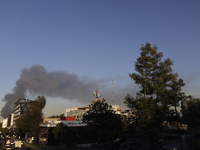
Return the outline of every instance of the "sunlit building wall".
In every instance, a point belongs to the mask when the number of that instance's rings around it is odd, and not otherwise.
[[[15,126],[15,122],[17,118],[19,118],[20,115],[25,114],[26,110],[30,107],[32,100],[27,99],[23,98],[21,98],[17,101],[16,101],[14,109],[14,120],[13,118],[14,122],[13,123]]]
[[[88,106],[86,107],[76,107],[73,109],[66,109],[65,114],[66,117],[75,117],[77,121],[80,120],[84,119],[83,118],[83,114],[87,111],[89,107]]]
[[[77,121],[78,120],[82,120],[83,118],[84,113],[88,110],[89,110],[89,106],[85,106],[87,107],[77,107],[69,109],[66,109],[65,114],[66,117],[75,117]],[[113,107],[111,109],[115,111],[115,114],[121,114],[121,110],[119,106],[120,105],[110,105]]]
[[[7,128],[8,118],[4,119],[3,118],[2,124],[2,128]]]

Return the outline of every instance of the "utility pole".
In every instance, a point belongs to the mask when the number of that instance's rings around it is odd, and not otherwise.
[[[113,86],[114,82],[112,78],[111,84],[112,82],[112,102],[114,105],[114,90]]]

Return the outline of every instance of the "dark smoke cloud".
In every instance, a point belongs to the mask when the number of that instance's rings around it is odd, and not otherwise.
[[[20,79],[17,80],[16,83],[15,87],[12,89],[12,93],[9,93],[5,95],[3,100],[5,104],[1,111],[1,114],[3,118],[7,118],[8,114],[14,111],[13,109],[16,101],[20,98],[26,98],[31,95],[35,96],[43,94],[45,96],[55,98],[53,97],[58,97],[70,100],[77,100],[83,102],[91,102],[92,94],[93,94],[93,90],[97,88],[98,81],[93,81],[89,80],[85,77],[80,78],[75,74],[71,74],[67,72],[62,71],[48,72],[47,71],[43,66],[38,65],[34,65],[29,68],[25,68],[21,70]]]

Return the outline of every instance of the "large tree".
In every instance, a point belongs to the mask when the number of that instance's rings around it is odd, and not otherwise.
[[[128,94],[125,98],[124,103],[135,112],[136,117],[134,117],[134,122],[137,126],[137,130],[138,129],[147,134],[149,134],[151,140],[150,143],[152,148],[153,139],[152,135],[153,135],[152,131],[163,121],[169,121],[169,116],[171,116],[171,112],[170,107],[173,106],[175,107],[175,114],[172,115],[179,115],[176,109],[179,103],[184,97],[184,93],[181,92],[181,88],[184,84],[182,79],[178,79],[178,74],[174,74],[171,67],[174,63],[169,58],[163,61],[162,62],[163,53],[157,51],[157,45],[151,46],[151,43],[147,43],[140,48],[141,56],[136,59],[135,66],[136,73],[129,74],[129,75],[141,89],[137,94],[135,98]]]
[[[87,124],[86,129],[89,137],[96,142],[101,143],[107,144],[111,141],[115,140],[115,139],[119,138],[122,130],[122,124],[120,116],[116,114],[115,113],[112,108],[112,106],[107,104],[104,99],[102,101],[93,103],[89,106],[89,109],[83,117],[83,122],[85,122]]]
[[[39,132],[39,126],[42,121],[43,117],[43,113],[42,111],[44,108],[46,104],[46,99],[43,95],[41,96],[36,97],[34,101],[31,101],[29,106],[24,114],[19,117],[16,121],[16,128],[18,131],[19,132],[23,134],[26,132],[31,130],[33,133],[33,134],[37,135]]]

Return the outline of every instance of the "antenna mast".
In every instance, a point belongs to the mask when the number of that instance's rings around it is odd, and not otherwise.
[[[113,78],[111,82],[112,82],[112,101],[114,105],[114,90],[113,85],[114,83]]]
[[[97,90],[95,91],[94,89],[93,93],[93,97],[94,96],[92,100],[92,103],[101,102],[101,99],[100,94],[101,90]]]

